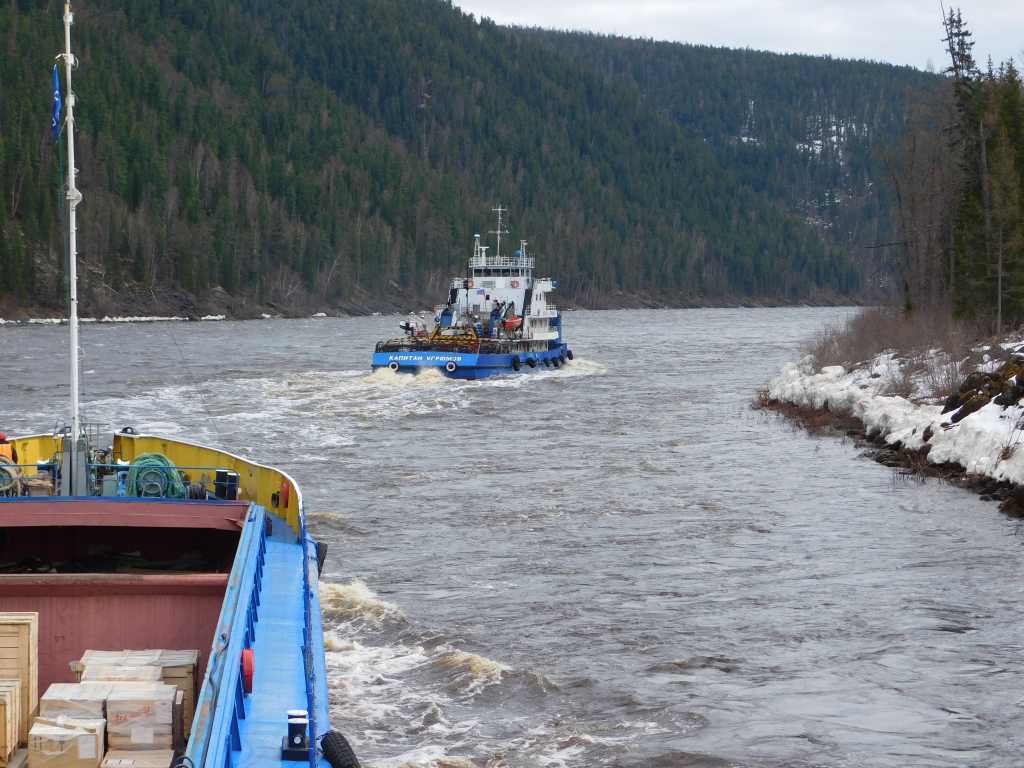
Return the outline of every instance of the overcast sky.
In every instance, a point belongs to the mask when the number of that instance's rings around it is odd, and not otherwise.
[[[939,69],[945,67],[939,0],[453,0],[464,11],[491,18],[500,23],[563,29],[583,29],[597,32],[729,47],[746,47],[782,52],[797,52],[879,60],[925,68],[930,63]],[[1024,0],[964,0],[958,4],[976,40],[975,57],[983,67],[989,54],[997,64],[1012,56],[1019,65],[1024,55]]]

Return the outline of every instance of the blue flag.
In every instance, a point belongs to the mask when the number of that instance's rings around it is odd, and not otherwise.
[[[61,129],[61,121],[62,99],[60,81],[58,70],[58,65],[54,63],[53,70],[53,106],[51,122],[51,129],[53,140],[57,142]]]

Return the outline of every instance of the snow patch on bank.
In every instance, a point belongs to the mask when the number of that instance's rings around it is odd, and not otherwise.
[[[1024,438],[1021,425],[1024,409],[1018,405],[1006,407],[990,402],[953,425],[949,422],[953,412],[943,414],[941,406],[929,403],[916,403],[904,397],[889,394],[895,378],[900,375],[901,363],[892,353],[884,353],[864,366],[850,370],[840,366],[827,366],[815,371],[812,357],[808,356],[796,363],[788,363],[768,385],[770,399],[805,407],[826,408],[834,412],[851,415],[863,422],[869,434],[878,434],[889,446],[898,443],[912,451],[931,445],[927,458],[932,464],[957,463],[970,473],[1024,485],[1024,448],[1019,446]]]
[[[190,321],[189,317],[175,316],[103,316],[102,318],[90,317],[79,317],[79,322],[84,324],[91,323],[101,323],[105,324],[120,323],[186,322]],[[26,320],[9,320],[0,318],[0,326],[7,325],[56,325],[65,324],[69,321],[64,317],[58,318],[30,318]],[[222,321],[227,319],[226,315],[207,315],[200,318],[201,321]],[[263,317],[270,318],[269,314]]]

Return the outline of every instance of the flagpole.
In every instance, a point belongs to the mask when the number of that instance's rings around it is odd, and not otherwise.
[[[77,270],[76,217],[76,207],[83,200],[75,182],[74,114],[75,96],[72,90],[71,79],[74,58],[71,52],[71,26],[73,19],[70,2],[66,2],[64,14],[65,50],[63,57],[65,68],[65,87],[67,94],[65,112],[68,163],[67,176],[68,225],[69,299],[71,428],[71,445],[75,461],[79,460],[78,444],[82,433],[79,406],[79,368]],[[85,490],[71,487],[69,495]],[[81,476],[81,468],[75,468],[80,471],[71,473],[72,477]]]

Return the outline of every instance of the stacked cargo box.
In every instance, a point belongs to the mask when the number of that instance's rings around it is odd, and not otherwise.
[[[61,717],[53,719],[39,717],[35,719],[29,734],[28,764],[30,768],[97,768],[104,757],[105,743],[105,721],[101,719],[85,719]]]
[[[147,649],[115,651],[87,650],[80,660],[71,663],[71,668],[81,680],[119,679],[123,680],[129,678],[104,676],[129,668],[157,668],[160,674],[156,679],[180,689],[183,695],[183,729],[186,734],[190,732],[195,709],[198,650]],[[132,679],[155,679],[148,677],[137,677]]]
[[[105,761],[105,750],[118,751],[160,752],[161,754],[135,758],[140,767],[155,762],[163,768],[169,767],[175,749],[182,747],[178,722],[182,714],[174,706],[177,689],[158,681],[126,681],[88,681],[80,683],[56,683],[50,686],[40,700],[40,716],[33,725],[29,741],[29,768],[97,768]],[[86,745],[85,733],[98,734],[93,747]],[[163,752],[168,758],[161,763]]]
[[[33,727],[29,744],[29,768],[169,768],[176,750],[184,749],[186,736],[186,711],[190,729],[195,699],[194,683],[198,651],[87,651],[80,660],[69,663],[80,683],[53,683],[39,700],[40,716]]]

